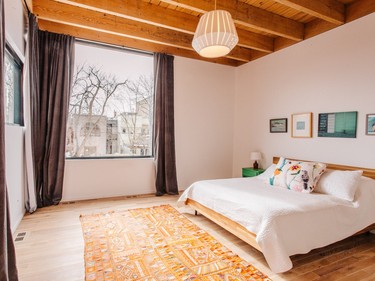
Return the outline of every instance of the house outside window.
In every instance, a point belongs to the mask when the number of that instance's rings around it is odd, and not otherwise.
[[[110,46],[84,42],[76,42],[75,70],[69,112],[67,128],[66,158],[101,158],[124,157],[152,157],[153,116],[154,98],[153,55]]]

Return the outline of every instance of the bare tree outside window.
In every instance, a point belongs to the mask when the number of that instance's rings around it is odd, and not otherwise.
[[[17,124],[22,125],[21,115],[22,117],[21,108],[21,86],[22,64],[19,58],[7,47],[4,58],[5,70],[5,107],[5,117],[6,123],[13,124]]]
[[[70,101],[69,116],[67,129],[66,156],[71,158],[90,157],[142,157],[152,156],[153,92],[152,56],[148,56],[149,63],[134,74],[131,70],[137,60],[138,54],[125,54],[132,57],[133,63],[129,64],[130,72],[114,66],[114,64],[122,64],[123,54],[116,49],[117,59],[110,62],[110,66],[106,65],[110,57],[104,55],[113,50],[97,48],[97,56],[84,60],[77,59],[76,67],[73,79],[72,95]],[[102,61],[94,61],[102,56]],[[144,53],[142,58],[138,61],[143,61]]]
[[[10,121],[14,119],[14,89],[15,81],[14,77],[15,67],[11,60],[9,58],[7,54],[5,57],[5,107],[6,105],[5,111],[5,115],[6,121],[10,122]]]

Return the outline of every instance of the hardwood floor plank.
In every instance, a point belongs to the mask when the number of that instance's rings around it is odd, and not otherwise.
[[[162,197],[116,198],[83,201],[38,209],[34,214],[25,216],[17,229],[16,234],[20,232],[27,232],[23,242],[16,242],[17,262],[20,281],[73,281],[84,280],[83,240],[79,214],[88,214],[118,210],[147,207],[168,204],[176,206],[177,196],[162,196]],[[274,281],[307,281],[352,280],[366,281],[375,280],[375,235],[363,234],[354,238],[349,238],[329,246],[311,251],[310,253],[291,257],[294,268],[288,272],[281,274],[274,274],[269,268],[263,254],[211,221],[201,215],[195,216],[193,211],[189,207],[177,209],[194,223],[208,232],[224,245],[266,274]]]
[[[361,278],[366,278],[368,275],[368,273],[361,270],[357,270],[357,269],[365,267],[370,264],[374,264],[375,262],[375,257],[373,257],[369,259],[356,262],[350,263],[341,264],[339,268],[330,272],[327,274],[323,274],[319,280],[332,281],[345,279],[350,280],[361,280]],[[352,279],[349,278],[349,276],[352,276]]]
[[[348,275],[340,277],[340,281],[345,281],[362,280],[363,278],[367,278],[368,275],[369,274],[363,271],[358,271],[353,274]],[[331,279],[328,280],[336,280],[331,278]],[[336,276],[332,278],[337,278],[337,276]],[[326,280],[328,279],[323,279]]]

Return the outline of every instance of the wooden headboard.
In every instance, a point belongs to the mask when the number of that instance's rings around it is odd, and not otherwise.
[[[349,166],[336,164],[324,163],[326,164],[328,169],[337,170],[363,170],[363,176],[364,176],[375,179],[375,169],[365,168],[361,167]],[[280,157],[273,157],[273,163],[277,164],[279,160]],[[288,159],[292,160],[309,162],[309,160],[304,160],[288,158]]]

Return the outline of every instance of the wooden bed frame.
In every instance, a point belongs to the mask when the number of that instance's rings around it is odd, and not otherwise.
[[[191,199],[187,199],[185,204],[190,206],[197,212],[198,212],[211,220],[225,229],[261,252],[262,252],[260,247],[256,241],[256,234],[249,231],[241,225],[218,213],[214,211]],[[363,170],[363,176],[375,179],[375,169],[371,169],[359,167],[349,166],[334,164],[330,164],[326,163],[328,169],[339,170]],[[375,224],[373,224],[356,233],[355,235],[370,231],[375,229]],[[277,164],[279,160],[279,157],[273,157],[273,163]],[[304,160],[297,160],[300,161],[306,161]],[[295,158],[290,160],[296,160]]]

